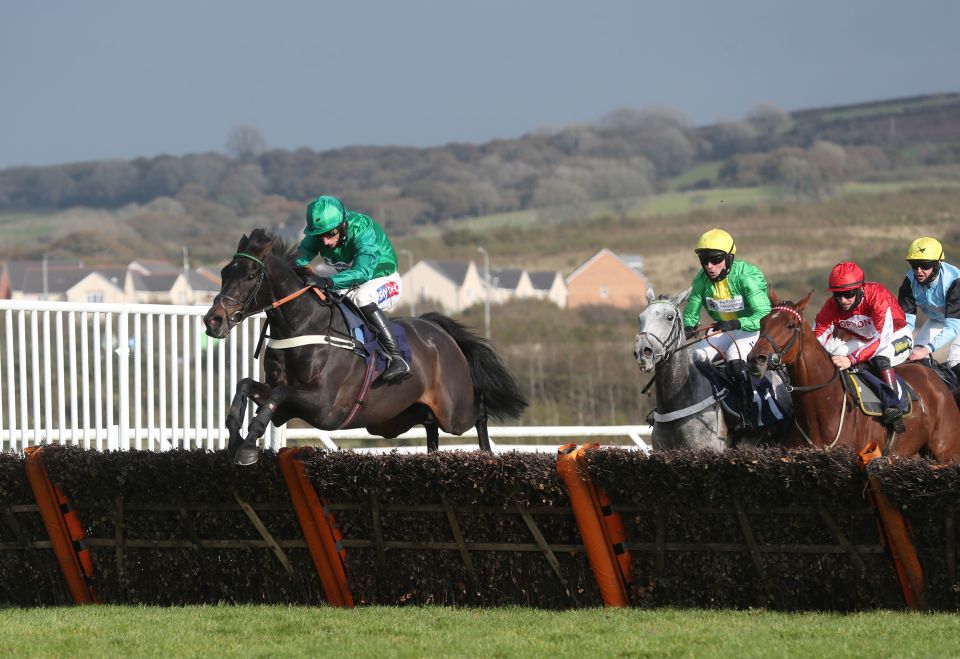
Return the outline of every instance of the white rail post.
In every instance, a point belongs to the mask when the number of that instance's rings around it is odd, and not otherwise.
[[[120,450],[129,450],[132,446],[130,439],[130,400],[131,394],[129,376],[129,358],[130,354],[129,341],[129,314],[126,310],[118,315],[118,346],[116,352],[118,359],[119,398],[119,433],[118,440]]]

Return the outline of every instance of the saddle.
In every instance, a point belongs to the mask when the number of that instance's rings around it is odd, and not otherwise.
[[[842,380],[845,390],[852,394],[861,411],[868,416],[882,416],[886,400],[890,395],[884,393],[887,389],[885,383],[878,377],[866,368],[845,370],[841,372]],[[898,388],[897,392],[898,398],[897,403],[905,419],[912,414],[912,402],[920,399],[915,391],[900,375],[895,372]]]
[[[362,345],[365,352],[364,358],[375,357],[375,369],[378,373],[386,367],[387,362],[382,353],[378,348],[379,344],[376,333],[369,327],[363,318],[362,313],[347,297],[343,297],[335,303],[343,316],[351,336],[358,344]],[[403,357],[410,364],[412,357],[409,343],[404,327],[392,320],[387,320]]]
[[[960,380],[958,380],[958,372],[948,367],[929,356],[919,361],[922,364],[932,369],[941,378],[951,391],[956,391],[960,386]]]
[[[755,427],[759,430],[775,426],[789,420],[781,405],[777,401],[773,383],[765,376],[755,385],[753,401],[740,401],[734,381],[727,372],[727,363],[721,360],[713,362],[709,366],[698,364],[699,368],[710,381],[721,408],[729,424],[735,425],[740,419],[744,404],[751,406],[746,415],[753,420]]]

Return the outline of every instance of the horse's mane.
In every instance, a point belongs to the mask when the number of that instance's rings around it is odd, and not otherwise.
[[[296,265],[299,257],[299,242],[292,240],[286,240],[275,234],[261,228],[252,230],[248,240],[248,244],[253,243],[261,245],[272,243],[273,247],[270,253],[291,269],[302,279],[310,272],[309,267]]]

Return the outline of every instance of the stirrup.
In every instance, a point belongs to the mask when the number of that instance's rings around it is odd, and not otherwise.
[[[905,426],[903,420],[902,411],[898,408],[891,407],[889,408],[885,408],[881,416],[881,422],[890,428],[895,432],[901,434],[905,432]]]
[[[405,379],[411,375],[411,369],[409,365],[399,354],[390,358],[387,365],[379,378],[385,382],[396,382]]]

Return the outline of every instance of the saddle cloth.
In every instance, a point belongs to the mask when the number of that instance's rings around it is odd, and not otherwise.
[[[386,366],[386,360],[378,347],[377,336],[370,327],[366,324],[361,314],[341,301],[338,305],[344,318],[351,336],[359,343],[363,345],[368,357],[376,356],[375,369],[381,372]],[[408,364],[412,364],[411,352],[405,329],[399,324],[392,320],[388,321],[402,355]]]
[[[886,388],[886,384],[882,380],[867,369],[850,369],[842,371],[844,387],[852,393],[860,408],[864,413],[870,416],[882,416],[884,395],[878,393],[881,387]],[[898,404],[905,418],[912,414],[912,401],[919,400],[918,396],[905,380],[895,373],[898,386],[897,390]]]
[[[755,386],[753,400],[746,403],[752,408],[747,415],[754,423],[757,428],[763,428],[787,421],[790,415],[777,400],[773,385],[767,377],[763,377]],[[726,373],[726,363],[718,362],[708,366],[699,364],[700,370],[706,374],[716,392],[723,395],[718,396],[721,408],[728,419],[732,421],[739,420],[742,402]]]

